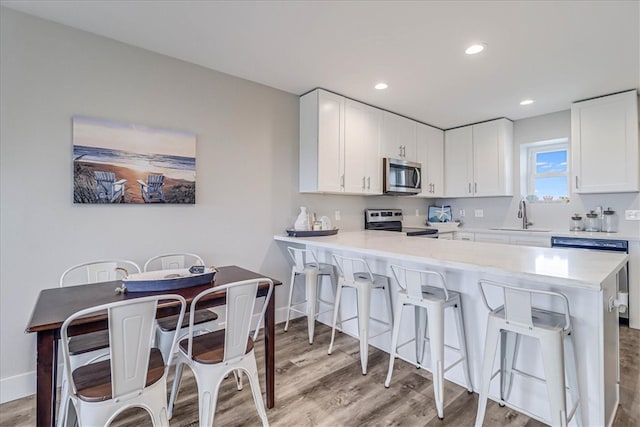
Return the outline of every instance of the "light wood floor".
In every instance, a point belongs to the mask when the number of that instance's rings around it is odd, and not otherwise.
[[[326,325],[317,324],[315,342],[310,346],[307,341],[306,318],[292,321],[288,333],[282,331],[283,325],[277,325],[276,342],[276,407],[267,411],[270,425],[277,426],[470,426],[474,423],[478,394],[468,394],[465,389],[449,382],[445,383],[445,418],[442,422],[437,418],[430,374],[400,360],[396,362],[391,387],[386,390],[383,385],[388,365],[388,354],[371,347],[367,376],[360,375],[358,340],[340,333],[336,338],[337,347],[331,356],[326,355],[331,331]],[[621,403],[614,426],[640,426],[640,331],[621,326]],[[260,425],[248,385],[241,391],[236,391],[232,378],[223,383],[214,422],[218,426],[245,426]],[[196,385],[186,368],[182,386],[171,422],[171,426],[197,426],[198,417]],[[0,405],[0,426],[35,426],[34,395]],[[485,421],[486,426],[540,426],[540,423],[508,408],[501,408],[490,400]],[[130,410],[120,415],[113,425],[135,427],[151,425],[149,418],[141,410]],[[264,393],[263,347],[260,343],[256,349]]]

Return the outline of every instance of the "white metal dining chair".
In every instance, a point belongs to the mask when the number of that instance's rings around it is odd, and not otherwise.
[[[357,296],[357,312],[355,316],[340,321],[341,328],[344,323],[354,319],[358,319],[358,332],[360,344],[360,354],[362,374],[366,376],[368,360],[368,340],[391,331],[393,323],[393,314],[391,306],[391,298],[389,280],[387,276],[372,273],[368,263],[363,259],[346,257],[334,254],[333,257],[339,272],[339,277],[338,281],[332,326],[332,334],[328,354],[332,353],[338,321],[342,292],[345,287],[355,289]],[[386,303],[389,319],[384,321],[370,316],[372,292],[373,289],[382,291]],[[369,337],[369,327],[370,319],[387,327],[375,335]]]
[[[80,426],[107,426],[121,413],[127,409],[137,407],[147,411],[154,426],[168,426],[167,403],[167,373],[171,360],[165,361],[157,348],[152,348],[157,307],[159,301],[180,303],[179,321],[183,319],[186,308],[186,301],[181,295],[159,295],[125,300],[97,306],[79,311],[67,318],[61,328],[61,341],[66,378],[70,390],[68,398],[72,404]],[[109,351],[109,358],[72,369],[70,357],[68,328],[82,317],[96,315],[106,312],[108,317]],[[174,332],[173,346],[177,341],[177,336]],[[170,359],[174,352],[170,352]]]
[[[192,253],[168,253],[155,256],[146,261],[143,268],[144,272],[151,271],[187,268],[193,265],[200,265],[204,266],[204,261],[200,256]],[[168,359],[168,351],[170,350],[173,333],[177,326],[177,319],[175,315],[158,320],[156,331],[156,344],[161,351],[165,360]],[[195,329],[196,333],[200,333],[214,330],[218,316],[214,311],[207,309],[202,309],[197,311],[195,318]],[[185,318],[179,329],[178,338],[185,336],[188,332],[188,318]]]
[[[568,298],[561,293],[534,289],[488,280],[480,280],[479,285],[483,301],[489,311],[482,369],[481,384],[477,414],[475,422],[476,426],[482,426],[486,410],[488,395],[491,381],[498,373],[500,377],[500,405],[522,410],[508,402],[514,373],[532,380],[546,382],[551,419],[546,422],[554,426],[566,426],[574,415],[577,425],[583,425],[579,408],[581,404]],[[545,379],[540,378],[515,368],[520,336],[531,337],[539,341]],[[563,312],[556,312],[532,306],[532,300],[537,296],[560,303],[563,308]],[[501,290],[501,304],[494,307],[490,306],[486,295],[488,287]],[[500,340],[500,368],[494,374],[493,369],[497,345]],[[573,405],[570,411],[567,406],[566,389],[566,382]]]
[[[291,273],[290,286],[286,320],[284,331],[288,330],[291,312],[305,314],[307,317],[309,344],[313,343],[315,325],[315,321],[319,315],[328,312],[332,312],[335,304],[336,288],[337,284],[335,267],[333,264],[319,263],[316,255],[312,250],[290,247],[288,247],[288,251],[293,261]],[[293,297],[295,285],[295,280],[297,276],[303,276],[305,280],[305,300],[297,303],[293,303]],[[321,285],[325,276],[329,276],[331,283],[334,296],[334,301],[323,300],[320,296]],[[332,307],[330,310],[322,311],[318,310],[319,302]],[[297,308],[303,304],[305,305],[305,311]]]
[[[188,337],[179,341],[176,365],[176,371],[169,404],[169,418],[171,418],[184,366],[189,366],[195,375],[198,391],[199,427],[210,427],[213,423],[220,385],[223,379],[233,371],[242,371],[247,375],[257,411],[264,427],[269,425],[262,396],[254,350],[254,346],[269,300],[272,296],[274,286],[272,280],[265,278],[259,278],[232,283],[205,290],[194,298],[191,306],[197,308],[198,300],[212,293],[226,292],[226,329],[195,336],[194,323],[194,310],[190,312]],[[250,334],[253,312],[260,284],[268,286],[268,290],[254,333]],[[241,410],[238,406],[234,410]]]
[[[394,315],[394,325],[388,371],[384,386],[389,388],[391,380],[395,358],[399,356],[398,349],[415,341],[415,363],[418,368],[429,369],[423,365],[425,342],[429,341],[435,400],[437,413],[440,419],[444,419],[444,373],[461,362],[469,394],[473,391],[470,376],[462,310],[462,303],[460,294],[447,288],[446,281],[443,275],[434,271],[407,268],[396,265],[391,265],[392,273],[400,288],[396,294],[396,303]],[[403,310],[405,306],[414,306],[415,339],[398,345]],[[456,323],[459,349],[445,344],[444,334],[445,328],[445,309],[450,309],[454,311],[454,318]],[[445,368],[444,352],[445,347],[455,350],[460,354],[460,358]]]
[[[62,272],[59,282],[59,287],[88,284],[118,280],[130,273],[140,273],[140,267],[134,262],[128,260],[113,259],[109,260],[100,260],[87,262],[75,265]],[[71,369],[109,357],[109,338],[108,331],[104,330],[71,337],[68,343],[69,348]],[[61,401],[57,425],[62,427],[66,422],[69,386],[66,380],[67,374],[63,372],[61,384]]]

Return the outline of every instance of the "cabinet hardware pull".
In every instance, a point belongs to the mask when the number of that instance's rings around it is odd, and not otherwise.
[[[362,182],[362,188],[365,189],[366,187],[365,185],[366,179],[363,175]]]
[[[575,188],[578,189],[579,187],[578,181],[578,177],[576,174],[575,179]]]
[[[344,174],[342,174],[340,180],[340,184],[341,188],[343,188],[344,190],[345,182]]]
[[[402,145],[398,146],[399,150],[399,156],[402,157]]]
[[[474,183],[474,193],[477,193],[477,183]]]
[[[367,189],[370,190],[371,186],[370,187],[371,179],[369,176],[367,179]]]
[[[471,184],[469,181],[468,186],[468,193],[471,194]]]

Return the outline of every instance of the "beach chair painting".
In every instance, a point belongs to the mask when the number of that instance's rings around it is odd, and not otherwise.
[[[101,202],[113,203],[120,199],[121,202],[124,202],[125,188],[126,179],[121,179],[117,181],[114,172],[95,171],[95,181],[96,179],[95,191],[96,199]]]
[[[141,185],[141,194],[145,202],[146,203],[159,202],[164,203],[165,201],[163,190],[162,188],[164,184],[164,175],[155,175],[151,174],[153,175],[148,175],[147,181],[146,183],[138,178],[137,182]]]
[[[159,128],[143,125],[82,116],[72,116],[73,155],[73,202],[87,204],[141,204],[145,205],[180,204],[195,204],[196,172],[196,134],[187,131]]]

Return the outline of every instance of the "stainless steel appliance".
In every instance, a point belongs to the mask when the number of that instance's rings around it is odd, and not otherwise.
[[[385,194],[392,195],[408,195],[419,194],[421,191],[421,164],[403,160],[388,158],[383,158],[383,190]]]
[[[551,236],[551,248],[572,248],[589,250],[622,252],[628,254],[628,241],[624,240],[601,239],[593,238],[563,237]],[[618,292],[629,293],[629,280],[628,263],[619,273],[618,278]],[[629,308],[624,313],[620,313],[621,322],[628,322],[628,318]]]
[[[407,236],[415,236],[433,238],[438,238],[438,230],[430,228],[411,228],[403,227],[402,222],[403,218],[401,209],[365,209],[364,214],[364,228],[367,230],[374,230],[393,231],[406,233]]]

